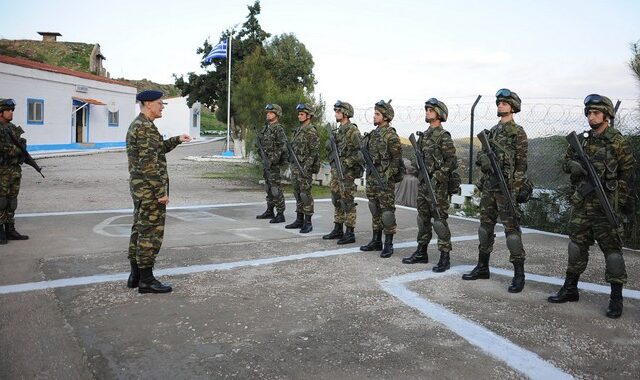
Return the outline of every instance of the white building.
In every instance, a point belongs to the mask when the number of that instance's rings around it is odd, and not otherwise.
[[[128,126],[139,111],[135,102],[136,88],[124,83],[91,74],[14,57],[0,55],[0,98],[13,98],[16,104],[13,123],[21,126],[25,131],[29,151],[113,147],[124,146]]]
[[[162,99],[167,104],[164,109],[162,118],[153,121],[165,139],[174,136],[182,134],[188,134],[193,138],[200,138],[200,127],[201,117],[200,112],[201,108],[200,103],[196,102],[192,107],[188,107],[186,97],[174,97]]]

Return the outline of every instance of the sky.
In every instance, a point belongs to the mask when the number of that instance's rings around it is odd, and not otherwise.
[[[540,1],[441,1],[423,0],[367,1],[330,0],[318,1],[262,0],[259,20],[263,29],[272,34],[293,33],[310,51],[315,61],[316,95],[331,104],[338,99],[349,102],[358,108],[367,108],[380,99],[393,99],[393,106],[421,108],[427,98],[436,97],[450,104],[469,104],[480,94],[490,99],[498,88],[506,87],[518,92],[524,103],[533,102],[580,104],[586,94],[601,93],[629,105],[640,96],[640,89],[627,65],[631,55],[630,44],[640,40],[640,0],[595,1],[591,0]],[[124,1],[116,0],[86,3],[68,1],[20,0],[5,9],[0,37],[10,39],[40,39],[37,31],[50,31],[62,33],[61,41],[99,43],[106,58],[105,66],[114,78],[140,79],[145,78],[162,83],[173,83],[173,74],[202,73],[199,56],[195,52],[207,38],[215,44],[223,31],[244,22],[253,0],[167,1]]]

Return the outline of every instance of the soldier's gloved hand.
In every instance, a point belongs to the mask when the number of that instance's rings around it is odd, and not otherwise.
[[[587,174],[586,170],[583,167],[580,163],[574,160],[571,160],[567,162],[572,176],[582,176]]]
[[[447,177],[443,171],[439,170],[438,170],[433,173],[433,176],[438,183],[444,183],[447,181]]]
[[[492,168],[491,166],[491,162],[489,158],[486,154],[480,154],[478,157],[478,161],[481,167],[482,172],[486,173],[491,172]]]

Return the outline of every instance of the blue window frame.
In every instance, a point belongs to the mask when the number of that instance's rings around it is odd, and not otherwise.
[[[27,124],[38,125],[44,125],[44,99],[40,99],[28,98],[27,101]]]
[[[117,127],[119,124],[119,111],[113,112],[108,111],[108,126],[113,127]]]

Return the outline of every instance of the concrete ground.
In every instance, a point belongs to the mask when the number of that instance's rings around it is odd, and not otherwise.
[[[559,289],[566,265],[567,237],[525,230],[527,284],[522,294],[507,293],[512,273],[503,236],[497,236],[490,279],[468,282],[459,277],[477,261],[477,220],[450,218],[453,237],[452,270],[434,275],[431,264],[403,265],[400,258],[415,250],[415,209],[397,209],[396,253],[389,259],[381,259],[376,252],[362,252],[357,248],[371,239],[370,218],[366,200],[358,200],[357,244],[340,246],[320,238],[332,228],[333,212],[329,200],[317,200],[313,233],[304,235],[254,218],[264,210],[263,195],[258,185],[239,181],[203,179],[201,174],[221,168],[220,164],[195,162],[181,159],[215,150],[213,144],[180,147],[169,155],[171,199],[164,244],[155,271],[158,277],[173,284],[174,292],[163,295],[143,295],[126,288],[128,235],[132,218],[126,179],[126,157],[123,152],[42,159],[46,180],[26,167],[16,227],[32,238],[0,247],[0,378],[116,379],[303,378],[333,379],[352,378],[499,378],[638,378],[640,346],[640,258],[636,252],[624,252],[629,276],[623,317],[614,321],[603,316],[608,300],[602,253],[594,247],[588,269],[582,277],[580,302],[560,305],[546,303],[546,297]],[[293,218],[293,204],[287,203],[287,223]],[[437,248],[430,246],[431,260],[436,261]]]

